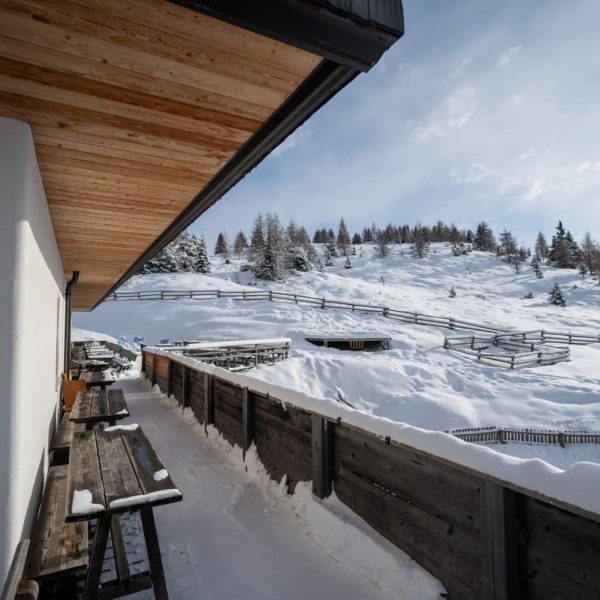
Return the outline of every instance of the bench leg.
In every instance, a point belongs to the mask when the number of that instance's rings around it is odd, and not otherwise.
[[[144,534],[151,576],[156,600],[168,600],[168,595],[158,538],[152,508],[148,507],[140,509],[141,518]]]
[[[105,515],[97,519],[96,530],[93,541],[89,566],[84,589],[83,600],[91,600],[96,597],[102,570],[109,531],[111,526],[111,515]]]

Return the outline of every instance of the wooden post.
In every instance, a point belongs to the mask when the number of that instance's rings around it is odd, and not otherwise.
[[[182,382],[182,410],[189,406],[189,381],[190,377],[189,372],[189,368],[183,365]]]
[[[322,498],[328,497],[332,493],[333,470],[333,430],[334,424],[328,421],[319,415],[311,414],[312,426],[312,470],[313,492],[317,497]]]
[[[250,448],[254,440],[254,400],[250,395],[247,387],[243,387],[243,434],[244,438],[243,443],[244,443],[243,452],[245,458],[246,451]]]
[[[484,481],[481,490],[481,529],[483,554],[482,559],[484,600],[518,600],[519,596],[518,571],[518,552],[516,508],[516,492],[490,481]]]
[[[173,384],[172,386],[173,374],[173,361],[170,359],[168,359],[167,385],[167,396],[169,399],[172,394]]]
[[[153,388],[155,384],[156,385],[157,378],[156,374],[157,370],[157,355],[153,355],[152,370],[152,386]]]
[[[205,401],[204,412],[204,418],[205,426],[209,425],[214,423],[214,376],[205,373],[204,376]]]

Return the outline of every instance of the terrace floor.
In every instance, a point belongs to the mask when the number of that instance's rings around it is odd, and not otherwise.
[[[150,391],[135,378],[120,380],[115,386],[124,388],[131,415],[128,421],[140,424],[184,496],[183,503],[158,507],[155,512],[168,585],[171,599],[223,600],[240,597],[259,600],[322,598],[333,600],[376,600],[393,597],[405,599],[429,597],[427,575],[413,562],[374,533],[365,534],[361,524],[336,501],[316,502],[305,488],[292,497],[283,495],[274,483],[268,482],[253,454],[248,455],[246,466],[241,459],[241,450],[232,448],[213,431],[208,438],[200,426],[158,392]],[[153,598],[151,591],[135,595],[136,599]],[[390,587],[389,576],[404,579]]]

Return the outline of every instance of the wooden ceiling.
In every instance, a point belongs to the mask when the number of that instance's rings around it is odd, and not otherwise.
[[[81,272],[73,293],[73,309],[90,310],[241,147],[321,62],[321,57],[162,0],[0,0],[0,116],[22,119],[31,125],[45,189],[65,272]]]

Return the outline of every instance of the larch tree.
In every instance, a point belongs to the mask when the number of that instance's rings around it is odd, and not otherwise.
[[[344,219],[342,218],[339,224],[337,239],[336,240],[337,246],[340,250],[343,256],[347,256],[351,240],[348,230],[345,223]]]

